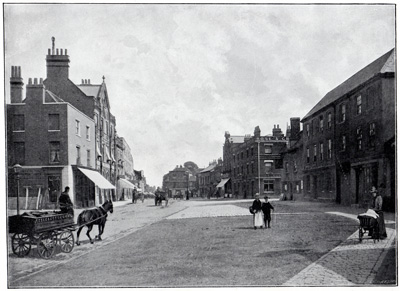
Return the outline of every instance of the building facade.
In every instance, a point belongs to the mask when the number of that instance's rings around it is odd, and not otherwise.
[[[361,70],[324,96],[318,104],[302,119],[303,125],[303,158],[305,162],[304,173],[305,190],[311,197],[334,200],[345,205],[355,204],[364,205],[370,200],[371,196],[369,192],[372,186],[383,186],[385,190],[385,196],[395,196],[395,156],[394,151],[395,143],[395,53],[393,49]]]
[[[229,177],[234,197],[249,198],[254,197],[255,193],[260,192],[260,194],[279,195],[281,192],[281,186],[282,152],[286,149],[287,143],[284,135],[278,125],[274,125],[274,127],[272,135],[261,136],[261,129],[257,126],[254,131],[254,135],[236,136],[231,136],[228,131],[225,134],[225,141],[223,149],[223,156],[224,160],[223,173],[224,178]]]
[[[163,176],[163,182],[162,189],[168,193],[168,196],[173,198],[178,197],[184,198],[188,191],[191,198],[193,194],[197,192],[196,185],[196,176],[195,174],[198,169],[197,165],[192,162],[187,162],[186,165],[189,165],[189,168],[183,167],[182,165],[178,165],[171,171]]]
[[[130,151],[126,150],[127,146],[121,148],[117,146],[119,140],[116,134],[116,119],[111,112],[107,89],[104,76],[102,84],[91,84],[90,80],[83,80],[80,85],[74,84],[69,78],[69,64],[70,60],[66,50],[55,48],[55,39],[52,37],[52,48],[48,50],[46,58],[47,75],[44,81],[30,81],[26,89],[26,100],[22,99],[23,85],[20,67],[13,67],[10,82],[11,89],[10,94],[11,104],[7,105],[7,121],[10,125],[7,129],[7,146],[10,177],[12,176],[12,167],[18,160],[23,169],[18,181],[23,185],[21,192],[26,188],[27,198],[32,191],[38,193],[36,197],[50,197],[47,202],[55,203],[54,197],[58,197],[65,186],[69,186],[71,197],[77,207],[87,207],[101,204],[107,199],[116,200],[120,198],[116,189],[119,174],[131,170],[129,174],[133,180],[133,161]],[[12,197],[15,193],[15,176],[9,182],[10,187],[9,192]],[[54,160],[49,164],[44,157],[46,151]],[[116,160],[116,154],[122,155],[122,159]],[[123,168],[123,159],[127,160]],[[35,136],[41,131],[40,137]],[[59,161],[55,162],[55,156]],[[38,202],[35,208],[39,207]]]
[[[283,167],[281,173],[282,171],[282,192],[287,200],[295,200],[303,198],[303,171],[304,167],[303,160],[303,149],[302,132],[300,129],[300,118],[290,118],[290,125],[287,130],[286,138],[288,141],[286,150],[282,152]]]
[[[223,166],[223,162],[221,158],[217,161],[215,160],[209,163],[209,166],[201,170],[197,175],[199,191],[199,196],[203,198],[219,197],[223,196],[224,193],[218,186],[222,179]]]
[[[7,147],[9,171],[9,207],[14,209],[17,191],[11,166],[18,164],[22,166],[20,177],[20,189],[22,209],[55,208],[60,194],[66,186],[71,187],[70,196],[75,205],[83,207],[95,204],[96,199],[94,189],[83,190],[76,186],[76,171],[80,168],[89,170],[95,168],[95,129],[94,120],[46,88],[42,80],[30,79],[26,87],[26,97],[23,101],[22,94],[23,81],[20,67],[12,67],[11,82],[11,104],[7,104]]]

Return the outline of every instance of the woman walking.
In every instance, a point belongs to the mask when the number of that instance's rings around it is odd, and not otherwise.
[[[255,200],[253,201],[252,208],[254,213],[253,216],[253,223],[254,229],[258,229],[256,228],[258,227],[262,228],[264,223],[263,219],[262,208],[262,203],[259,198],[261,198],[260,197],[259,193],[256,193],[255,196]]]

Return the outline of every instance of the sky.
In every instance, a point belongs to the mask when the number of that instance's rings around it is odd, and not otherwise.
[[[12,66],[20,66],[25,84],[29,78],[46,78],[45,57],[54,35],[56,48],[67,49],[70,57],[70,80],[77,84],[83,79],[90,79],[92,84],[100,84],[104,74],[112,113],[116,118],[117,135],[124,137],[131,148],[135,170],[143,170],[149,185],[162,186],[162,176],[187,161],[195,162],[201,169],[223,156],[224,135],[227,130],[232,135],[254,134],[254,128],[259,125],[262,135],[272,134],[273,127],[278,123],[284,134],[291,117],[304,117],[325,94],[395,46],[395,5],[275,5],[265,3],[256,5],[154,4],[4,4],[4,39],[5,101],[9,104],[9,80]]]

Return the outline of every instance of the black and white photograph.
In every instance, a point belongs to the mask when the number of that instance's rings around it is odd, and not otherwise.
[[[207,289],[229,290],[310,287],[398,287],[397,190],[396,6],[395,2],[335,3],[223,2],[207,3],[141,3],[19,2],[3,2],[3,46],[4,106],[1,126],[4,138],[3,183],[3,288],[12,289],[120,288]]]

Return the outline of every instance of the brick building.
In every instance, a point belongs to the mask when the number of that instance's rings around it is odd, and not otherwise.
[[[9,208],[15,208],[14,201],[17,195],[12,166],[18,164],[22,166],[22,170],[20,174],[20,197],[22,209],[44,207],[53,209],[56,205],[61,191],[67,186],[71,187],[70,194],[72,200],[76,206],[87,206],[95,204],[95,193],[93,188],[72,187],[81,181],[76,177],[78,171],[83,175],[78,169],[89,171],[95,167],[95,129],[94,120],[86,115],[69,103],[65,101],[45,87],[42,80],[30,79],[26,87],[26,99],[22,98],[23,81],[20,67],[12,67],[11,82],[11,104],[7,104],[7,154],[9,169]]]
[[[197,175],[199,188],[199,196],[204,198],[217,197],[222,197],[223,193],[218,186],[222,179],[223,163],[221,158],[216,161],[209,162],[209,166],[201,170]]]
[[[303,161],[303,151],[302,132],[300,129],[300,118],[290,118],[290,125],[287,130],[286,137],[288,141],[287,148],[286,150],[282,152],[283,167],[282,172],[282,193],[284,193],[286,198],[290,200],[303,197],[303,170],[304,166]]]
[[[313,198],[335,200],[339,203],[346,204],[365,204],[371,197],[369,191],[372,185],[377,186],[383,184],[386,190],[385,196],[390,196],[394,198],[395,192],[395,61],[395,53],[394,48],[358,72],[324,96],[318,104],[302,119],[303,127],[303,143],[304,175],[305,193]]]
[[[115,118],[111,113],[107,90],[104,76],[102,84],[91,84],[90,80],[82,80],[82,84],[78,85],[74,84],[69,78],[69,57],[66,49],[64,54],[62,49],[55,48],[55,40],[53,36],[52,41],[52,48],[48,50],[48,55],[46,56],[47,76],[44,85],[58,96],[62,96],[63,100],[69,103],[80,110],[89,117],[94,119],[95,125],[95,146],[96,150],[95,169],[113,185],[116,185],[116,178],[117,164],[114,156],[115,150],[115,127],[116,123]],[[98,188],[97,194],[98,203],[102,204],[106,199],[116,200],[115,186],[107,188],[101,188],[101,183],[93,181]]]
[[[131,199],[133,191],[138,188],[138,185],[135,185],[134,164],[132,155],[131,150],[129,146],[124,138],[117,135],[115,145],[116,143],[116,155],[115,155],[117,167],[117,190],[116,192],[117,200]]]
[[[163,176],[163,182],[162,189],[168,193],[169,197],[179,197],[184,198],[188,190],[191,197],[197,193],[197,182],[196,175],[198,168],[196,164],[192,162],[186,162],[183,167],[178,165],[171,171]]]
[[[281,194],[281,179],[282,159],[281,152],[285,150],[287,142],[284,135],[278,125],[274,125],[273,131],[272,135],[261,136],[261,129],[257,126],[254,131],[254,135],[236,136],[231,136],[228,131],[225,134],[225,142],[223,148],[223,175],[225,179],[229,176],[233,195],[236,197],[249,198],[253,197],[255,193],[277,195]]]
[[[116,153],[122,154],[117,147],[116,120],[111,113],[107,89],[104,76],[102,84],[91,84],[90,80],[83,80],[78,86],[69,79],[69,64],[70,60],[66,50],[55,48],[55,39],[52,37],[52,47],[46,56],[47,78],[43,81],[30,82],[27,86],[26,99],[22,101],[23,82],[19,67],[13,67],[10,81],[11,89],[11,104],[7,105],[7,146],[10,177],[9,182],[9,195],[14,196],[16,180],[12,177],[12,167],[17,159],[21,162],[22,170],[20,182],[24,191],[30,195],[34,192],[41,193],[54,202],[54,197],[59,195],[65,186],[70,186],[70,193],[77,207],[86,207],[101,204],[107,199],[117,200],[117,174],[126,158],[125,169],[131,168],[133,177],[133,160],[130,154],[127,160],[126,149],[120,159],[116,160]],[[49,156],[56,156],[60,159],[58,163],[50,163],[43,157],[47,151]],[[58,125],[60,129],[49,129]],[[41,137],[36,136],[38,132],[42,132]]]

